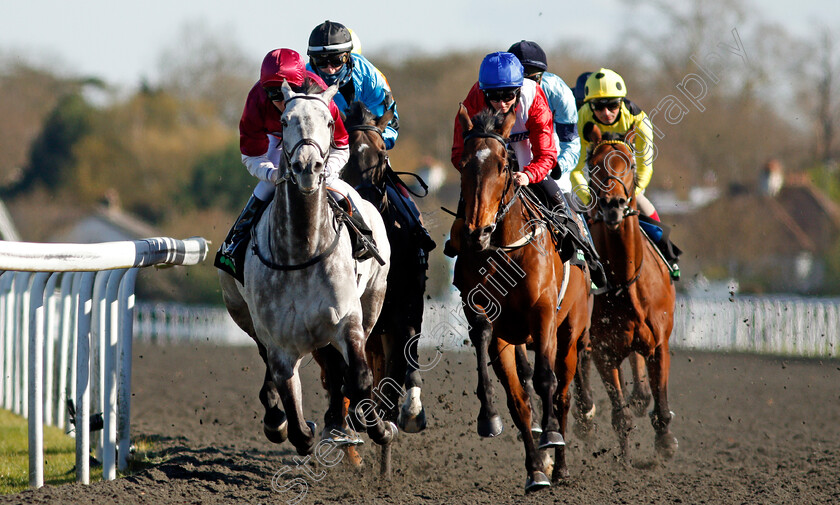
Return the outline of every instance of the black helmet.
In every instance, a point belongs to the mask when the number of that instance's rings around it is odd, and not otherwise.
[[[523,40],[512,45],[508,51],[516,56],[525,67],[533,67],[542,71],[547,70],[547,60],[545,52],[537,43],[530,41]]]
[[[319,54],[331,54],[349,52],[353,49],[353,44],[351,35],[349,31],[344,25],[327,20],[323,23],[317,26],[311,33],[309,37],[307,55]]]

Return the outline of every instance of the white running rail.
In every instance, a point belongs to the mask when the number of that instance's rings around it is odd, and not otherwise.
[[[65,415],[67,399],[75,399],[76,481],[89,485],[90,413],[92,408],[103,413],[104,428],[96,441],[103,464],[103,476],[107,481],[116,478],[116,469],[126,469],[130,444],[129,431],[134,298],[134,288],[138,268],[157,264],[194,265],[204,260],[207,253],[207,241],[199,236],[183,240],[162,237],[141,240],[92,244],[49,244],[0,241],[0,344],[0,377],[0,406],[28,418],[30,487],[43,487],[44,469],[43,426],[45,422],[63,428],[69,427]]]

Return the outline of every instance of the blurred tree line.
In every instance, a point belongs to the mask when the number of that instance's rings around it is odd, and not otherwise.
[[[0,194],[9,206],[25,240],[38,241],[102,201],[107,192],[117,192],[124,209],[143,218],[171,237],[201,235],[211,240],[215,251],[256,183],[239,161],[237,125],[246,94],[258,77],[259,61],[251,61],[222,33],[191,24],[161,57],[159,82],[144,82],[128,94],[94,78],[57,75],[0,51],[0,171]],[[646,1],[668,20],[666,29],[651,35],[641,29],[629,29],[613,49],[597,54],[583,41],[548,47],[549,68],[573,87],[578,74],[605,66],[621,73],[628,85],[630,98],[648,112],[659,110],[653,122],[660,129],[652,188],[668,189],[683,197],[697,185],[752,185],[767,158],[781,158],[788,167],[802,167],[836,200],[840,197],[837,169],[840,98],[838,41],[826,27],[808,39],[797,39],[780,26],[765,22],[739,0],[720,0],[677,7],[661,0]],[[438,208],[457,204],[457,174],[448,162],[456,107],[475,81],[482,55],[508,46],[464,53],[410,56],[397,62],[375,52],[366,56],[386,74],[400,109],[400,139],[390,156],[396,170],[414,170],[431,156],[446,168],[450,189],[419,201],[435,239],[441,248],[451,219]],[[201,266],[165,274],[179,277],[172,292],[159,295],[195,302],[220,303],[215,272],[209,262]],[[448,265],[439,253],[433,253],[432,294],[443,292],[450,284]],[[834,258],[829,266],[840,290],[840,263]],[[671,115],[666,114],[667,97],[676,97],[683,107],[672,104]],[[703,78],[705,87],[687,77],[692,74]]]

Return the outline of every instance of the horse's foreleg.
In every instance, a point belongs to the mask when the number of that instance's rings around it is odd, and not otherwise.
[[[551,485],[547,477],[548,463],[544,457],[544,453],[538,450],[530,430],[532,414],[530,400],[520,381],[516,369],[515,347],[495,339],[489,350],[495,372],[505,390],[509,409],[515,425],[519,429],[525,447],[527,479],[525,489],[527,493]]]
[[[488,365],[490,361],[488,349],[492,335],[492,325],[484,316],[470,318],[470,311],[464,310],[471,324],[470,338],[476,350],[478,381],[476,392],[481,405],[477,421],[477,430],[479,435],[483,437],[495,437],[503,432],[503,423],[494,405],[493,398],[493,386],[490,378]]]
[[[644,415],[651,400],[651,389],[645,369],[645,358],[636,352],[632,352],[628,358],[630,362],[633,378],[633,390],[628,399],[628,403],[635,416],[640,417]]]
[[[533,412],[540,412],[539,406],[538,396],[534,388],[533,381],[534,370],[529,361],[526,350],[525,345],[518,345],[515,350],[516,370],[523,387],[530,399]],[[531,430],[533,436],[540,436],[543,430],[538,421],[532,415]]]
[[[270,372],[267,360],[267,354],[265,346],[256,339],[254,339],[257,344],[260,355],[266,367],[263,385],[259,393],[259,398],[264,408],[265,412],[263,421],[264,425],[264,433],[267,439],[272,442],[278,444],[284,442],[287,438],[287,422],[286,415],[280,407],[280,397]]]
[[[278,444],[283,442],[287,439],[288,433],[288,425],[285,413],[279,406],[281,402],[279,393],[270,373],[268,365],[266,367],[265,376],[263,385],[259,393],[259,398],[264,407],[265,411],[263,422],[264,426],[264,433],[268,440]]]
[[[592,396],[591,389],[591,369],[592,351],[589,345],[590,338],[587,331],[578,341],[577,348],[578,362],[575,375],[575,386],[574,390],[575,400],[575,410],[573,411],[575,420],[574,429],[576,435],[581,438],[588,438],[592,434],[594,427],[594,420],[596,409]]]
[[[675,436],[670,432],[669,427],[673,414],[669,409],[667,395],[670,361],[669,347],[667,340],[656,348],[652,356],[648,358],[648,372],[654,399],[654,407],[650,414],[651,422],[656,434],[655,443],[655,448],[658,454],[666,459],[672,458],[678,447],[678,442]]]
[[[307,422],[304,417],[302,407],[302,398],[300,381],[297,372],[300,359],[293,360],[285,356],[273,356],[269,351],[268,363],[274,383],[276,384],[279,395],[288,417],[288,433],[289,439],[295,447],[298,453],[302,455],[310,454],[314,448],[316,440],[315,431],[315,424]]]
[[[624,401],[622,373],[619,360],[611,356],[604,356],[610,350],[598,348],[594,355],[596,366],[603,381],[612,405],[612,425],[618,436],[619,442],[619,456],[625,463],[629,462],[628,446],[629,442],[629,433],[634,427],[634,422],[629,408]]]
[[[321,438],[331,440],[338,445],[352,444],[358,442],[358,438],[348,433],[344,424],[346,414],[344,394],[342,390],[346,371],[346,364],[343,357],[339,351],[330,345],[314,351],[313,356],[321,368],[323,385],[328,394],[328,407],[324,417],[324,427]]]
[[[558,349],[558,330],[555,324],[553,314],[544,314],[539,318],[538,327],[534,328],[533,334],[535,346],[534,387],[541,400],[543,406],[541,424],[543,432],[540,436],[539,448],[544,449],[565,445],[558,420],[552,407],[557,386],[557,377],[555,373],[555,365]],[[563,341],[568,342],[568,338]]]
[[[560,433],[565,438],[571,401],[569,391],[576,372],[578,361],[578,345],[574,340],[570,341],[566,338],[558,338],[557,362],[555,367],[558,385],[554,398],[553,407],[559,423]],[[569,477],[569,473],[565,459],[565,444],[556,446],[555,453],[555,464],[552,476],[553,480],[565,479]],[[560,328],[559,335],[566,334],[572,337],[572,332],[567,319]]]
[[[396,426],[391,423],[385,423],[381,418],[371,397],[373,385],[373,376],[365,357],[364,344],[365,339],[360,324],[351,322],[345,324],[343,343],[348,365],[345,380],[346,393],[350,400],[350,420],[354,428],[361,431],[366,431],[372,440],[380,446],[389,443],[396,433]]]
[[[415,332],[415,327],[408,325],[405,332],[406,337],[404,348],[396,350],[404,354],[400,357],[395,355],[395,360],[401,360],[404,364],[404,381],[406,392],[406,397],[400,409],[398,423],[401,429],[408,433],[418,433],[426,428],[426,413],[421,401],[422,378],[419,369],[419,355],[418,348],[420,335]]]

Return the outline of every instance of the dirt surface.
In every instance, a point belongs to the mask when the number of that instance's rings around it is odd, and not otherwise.
[[[639,418],[632,436],[634,463],[629,469],[616,462],[617,443],[610,426],[608,401],[599,379],[595,384],[598,429],[593,441],[581,441],[569,433],[567,459],[572,478],[535,494],[524,495],[524,451],[506,411],[504,434],[494,439],[480,439],[474,431],[478,405],[475,395],[474,357],[468,353],[451,353],[424,375],[423,399],[429,416],[429,428],[421,434],[400,434],[394,453],[395,478],[389,483],[378,479],[378,451],[369,440],[361,449],[364,460],[361,470],[342,462],[333,467],[298,465],[290,444],[272,445],[262,436],[262,408],[257,397],[264,369],[255,348],[177,347],[136,347],[134,361],[132,419],[132,438],[149,447],[154,465],[113,482],[49,487],[0,498],[0,503],[296,503],[303,503],[381,504],[630,503],[739,504],[840,503],[840,362],[770,358],[678,351],[672,360],[671,407],[676,413],[672,428],[681,446],[674,460],[662,464],[653,455],[653,431],[647,418]],[[320,422],[326,399],[317,382],[318,368],[313,361],[302,368],[308,417]],[[288,467],[276,480],[272,489],[272,476]]]

